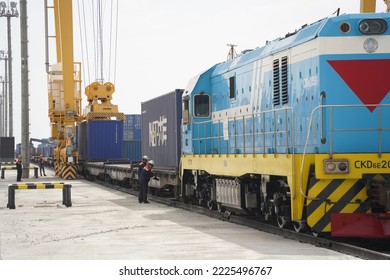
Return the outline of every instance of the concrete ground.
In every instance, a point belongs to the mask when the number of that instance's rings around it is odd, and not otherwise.
[[[7,260],[208,260],[257,260],[261,259],[274,260],[336,260],[355,259],[354,257],[276,236],[249,228],[179,209],[155,203],[147,204],[139,204],[137,198],[131,195],[102,187],[95,183],[81,180],[66,181],[72,185],[72,207],[62,206],[62,191],[57,189],[31,190],[16,190],[15,201],[16,209],[8,209],[8,184],[16,182],[16,171],[6,171],[5,178],[0,181],[0,259]],[[47,171],[48,177],[23,179],[24,182],[59,182],[52,171]]]

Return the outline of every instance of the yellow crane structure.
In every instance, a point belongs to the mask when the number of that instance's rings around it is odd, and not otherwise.
[[[360,12],[363,13],[374,13],[376,10],[376,0],[360,0]],[[387,12],[390,12],[390,1],[388,0],[383,0],[384,2],[387,6]]]
[[[89,120],[110,120],[114,117],[120,121],[125,121],[125,114],[118,112],[118,106],[111,103],[112,95],[115,91],[114,85],[109,82],[102,84],[98,82],[94,82],[85,88],[88,104],[82,113],[82,105],[81,90],[82,86],[81,71],[81,62],[74,62],[73,25],[73,21],[72,0],[52,0],[52,6],[48,6],[47,0],[45,0],[46,44],[46,69],[48,76],[48,113],[51,125],[51,140],[57,143],[53,156],[56,175],[65,179],[76,179],[79,160],[79,152],[75,146],[76,126],[86,119],[87,124]],[[52,64],[49,63],[49,37],[55,38],[56,54],[56,62]],[[53,10],[55,36],[48,36],[48,11]]]
[[[110,119],[114,117],[118,120],[124,121],[125,117],[124,113],[119,113],[118,106],[111,103],[113,93],[115,92],[115,86],[111,82],[107,82],[103,84],[98,82],[94,82],[85,88],[85,95],[87,96],[88,104],[84,109],[83,115],[87,122],[92,119],[96,120],[103,119]]]
[[[74,146],[75,130],[76,124],[82,120],[81,109],[82,104],[81,99],[81,63],[74,63],[73,43],[72,0],[53,0],[53,6],[48,6],[45,0],[46,22],[46,63],[48,78],[48,110],[51,126],[51,139],[58,144],[54,151],[54,164],[56,175],[65,179],[75,179],[77,175],[78,153]],[[48,44],[48,12],[51,8],[54,13],[55,29],[56,53],[56,63],[49,65]]]

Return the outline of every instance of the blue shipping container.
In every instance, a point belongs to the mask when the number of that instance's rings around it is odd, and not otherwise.
[[[91,120],[87,122],[80,123],[78,129],[78,146],[80,155],[86,160],[102,160],[123,159],[123,121],[113,120]]]
[[[141,141],[141,135],[142,137],[141,129],[125,129],[124,132],[124,141]]]
[[[130,115],[125,115],[126,119],[124,126],[124,130],[126,130],[131,129],[129,130],[137,129],[141,129],[141,115],[139,114],[128,114]]]
[[[141,160],[142,155],[141,154],[141,141],[124,141],[123,146],[123,158],[127,159],[133,162],[137,162]]]

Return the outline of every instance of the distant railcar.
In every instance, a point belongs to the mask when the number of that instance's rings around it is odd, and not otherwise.
[[[297,232],[308,226],[314,233],[331,233],[335,236],[378,237],[390,237],[390,29],[390,13],[376,14],[353,14],[327,18],[303,27],[294,33],[242,54],[233,59],[213,66],[191,80],[183,95],[182,160],[182,190],[184,198],[206,204],[211,208],[225,209],[260,214],[267,219],[275,217],[280,228],[292,223]]]

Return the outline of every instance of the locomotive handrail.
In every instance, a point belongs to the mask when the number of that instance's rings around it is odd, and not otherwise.
[[[285,154],[290,154],[290,147],[293,155],[295,146],[294,127],[294,115],[292,107],[286,107],[266,111],[250,113],[227,118],[221,122],[221,118],[212,120],[202,121],[194,123],[194,132],[197,125],[197,137],[193,138],[194,143],[197,143],[197,152],[194,151],[194,154],[207,154],[207,140],[210,141],[212,155],[215,152],[214,141],[211,140],[217,140],[218,145],[217,150],[217,154],[222,154],[221,139],[225,137],[221,128],[221,123],[228,126],[230,121],[233,123],[234,133],[225,139],[226,143],[225,155],[232,154],[237,154],[237,137],[243,137],[242,144],[243,154],[247,154],[248,147],[246,145],[246,140],[252,138],[252,154],[255,154],[255,136],[258,135],[262,136],[262,151],[263,155],[266,154],[266,136],[272,134],[273,136],[272,150],[274,154],[277,154],[277,134],[285,134],[285,143],[286,149]],[[277,112],[285,112],[284,118],[285,126],[283,130],[277,129],[277,125],[276,116]],[[272,115],[273,124],[271,131],[266,131],[266,116]],[[255,132],[255,117],[260,117],[262,126],[260,132]],[[251,119],[252,123],[252,132],[246,132],[245,120]],[[207,124],[218,124],[217,136],[213,136],[213,125],[209,125],[211,129],[207,130]],[[242,120],[242,130],[237,132],[237,122]],[[234,141],[233,151],[229,151],[229,147],[230,141]],[[290,113],[291,117],[291,128],[289,129],[288,117]],[[291,132],[291,144],[289,141],[289,132]],[[201,131],[203,128],[203,135],[201,138]]]
[[[390,107],[390,104],[345,104],[343,105],[339,104],[335,105],[319,105],[313,109],[310,115],[309,124],[306,137],[304,148],[302,154],[302,158],[300,172],[300,187],[299,185],[300,192],[306,199],[313,200],[318,200],[318,198],[312,198],[307,196],[303,191],[303,173],[305,161],[306,153],[307,155],[308,143],[310,138],[311,130],[312,124],[313,126],[314,115],[317,111],[321,110],[320,116],[321,120],[321,135],[322,133],[323,109],[329,109],[329,155],[331,159],[333,156],[333,132],[354,132],[358,131],[362,132],[377,131],[378,133],[378,148],[377,152],[379,157],[381,157],[382,151],[382,131],[390,131],[390,127],[388,128],[382,128],[382,107]],[[336,108],[357,108],[361,107],[378,107],[378,128],[348,128],[338,129],[333,128],[333,110]],[[325,144],[326,142],[322,143]]]
[[[243,151],[239,154],[247,154],[248,149],[251,149],[251,154],[256,154],[256,148],[260,147],[262,151],[258,154],[266,155],[266,139],[267,135],[273,135],[273,140],[270,148],[273,154],[278,154],[277,143],[277,134],[284,134],[285,148],[285,155],[295,154],[295,123],[293,107],[286,107],[265,111],[243,114],[239,116],[229,117],[225,119],[217,118],[205,121],[201,121],[194,123],[194,131],[197,131],[198,135],[192,139],[198,145],[197,153],[194,147],[192,147],[193,153],[198,155],[207,154],[207,141],[210,141],[211,147],[211,154],[215,154],[214,145],[214,141],[218,142],[217,153],[219,155],[226,151],[226,155],[232,154],[237,155],[237,137],[242,137],[242,145]],[[222,151],[221,143],[224,138],[223,128],[221,132],[221,123],[229,126],[229,121],[231,121],[234,128],[234,134],[227,137],[226,142],[226,150]],[[251,119],[252,123],[252,132],[246,132],[245,120]],[[296,192],[294,187],[295,183],[293,179],[290,187],[290,191],[292,198],[295,198]],[[261,127],[258,127],[261,132],[255,132],[255,119],[260,118]],[[270,131],[266,131],[266,118],[270,115],[271,117]],[[295,161],[291,160],[292,167],[291,174],[292,178],[295,178]],[[262,145],[256,146],[256,136],[260,136],[262,140]],[[252,147],[247,147],[245,141],[251,138],[252,140]],[[213,136],[214,130],[212,124],[218,125],[217,135]],[[242,130],[238,132],[237,125],[239,119],[242,123]],[[229,151],[229,141],[234,141],[234,146],[232,151]],[[281,124],[278,131],[277,122],[282,121],[286,122],[284,128]],[[291,144],[289,140],[289,133],[291,133]],[[204,133],[202,138],[201,136],[201,132],[202,128]],[[211,123],[209,131],[206,127]],[[290,124],[288,120],[289,115],[291,117]],[[277,115],[278,112],[282,112],[282,114]]]
[[[321,139],[321,143],[325,144],[326,142],[326,137],[324,135],[324,126],[323,121],[324,123],[324,116],[323,118],[324,112],[325,111],[321,110],[320,121],[320,122]],[[326,94],[323,90],[320,95],[320,103],[322,106],[324,105],[324,101],[326,97]]]

